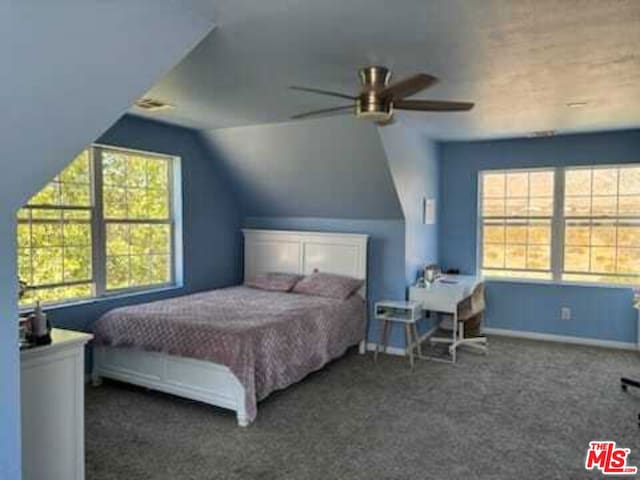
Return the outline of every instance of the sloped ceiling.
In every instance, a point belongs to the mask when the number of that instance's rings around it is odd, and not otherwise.
[[[0,179],[0,199],[4,206],[18,207],[54,175],[87,144],[94,140],[132,105],[134,101],[187,54],[213,27],[213,18],[202,14],[206,11],[200,1],[169,2],[113,0],[107,1],[93,0],[87,1],[64,0],[53,2],[4,2],[0,8],[0,57],[3,61],[3,71],[0,80],[0,102],[3,120],[0,130],[0,161],[4,172]]]
[[[373,125],[350,117],[216,130],[202,133],[214,160],[221,165],[235,188],[245,216],[346,218],[359,219],[402,219],[403,215],[377,128]]]
[[[353,93],[359,87],[355,69],[371,63],[391,66],[397,78],[422,70],[441,78],[441,82],[416,98],[473,100],[478,106],[470,113],[443,114],[403,113],[403,120],[439,139],[467,139],[525,135],[533,131],[554,129],[563,132],[603,130],[640,126],[640,0],[407,0],[392,2],[385,0],[231,0],[219,2],[219,28],[183,62],[152,89],[151,94],[175,103],[177,108],[156,118],[205,129],[283,122],[294,113],[344,104],[341,99],[287,91],[288,84],[307,85]],[[588,102],[583,108],[567,108],[569,102]]]

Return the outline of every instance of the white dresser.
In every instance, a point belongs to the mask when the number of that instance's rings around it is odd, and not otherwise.
[[[84,456],[84,345],[93,338],[88,334],[66,330],[54,329],[52,333],[52,344],[21,351],[21,403],[22,425],[22,480],[83,480],[85,471]]]

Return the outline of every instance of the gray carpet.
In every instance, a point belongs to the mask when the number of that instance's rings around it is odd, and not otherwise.
[[[462,352],[457,366],[421,361],[412,374],[405,358],[384,356],[374,365],[372,355],[360,356],[354,351],[289,389],[277,393],[260,403],[257,422],[247,429],[238,429],[233,413],[190,401],[113,382],[87,390],[87,476],[88,480],[117,479],[497,479],[543,479],[602,478],[600,474],[584,472],[583,464],[589,440],[611,439],[632,450],[629,463],[640,466],[640,431],[636,423],[640,407],[640,392],[622,393],[618,383],[620,375],[640,376],[640,357],[636,353],[491,337],[488,357]]]

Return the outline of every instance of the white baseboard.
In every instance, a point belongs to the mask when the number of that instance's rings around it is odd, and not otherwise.
[[[553,342],[575,344],[580,345],[627,350],[639,350],[638,344],[631,342],[626,342],[607,340],[602,340],[590,338],[569,336],[541,333],[526,331],[522,331],[494,328],[484,328],[483,333],[490,335],[502,336]]]
[[[386,350],[386,354],[401,356],[406,356],[406,352],[405,348],[398,347],[388,346]],[[438,329],[437,324],[419,337],[419,343],[422,343],[428,337],[434,333]],[[367,351],[375,351],[378,344],[375,342],[368,342],[366,346]],[[381,353],[384,353],[381,349]]]

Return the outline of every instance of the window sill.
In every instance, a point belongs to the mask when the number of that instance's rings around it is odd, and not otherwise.
[[[492,277],[484,276],[485,282],[498,283],[533,284],[534,285],[566,287],[606,288],[609,289],[626,289],[631,290],[636,286],[629,284],[620,284],[588,282],[556,281],[558,280],[531,279],[521,278],[512,278]]]
[[[45,312],[52,311],[63,310],[63,309],[95,304],[146,295],[150,295],[179,290],[184,288],[184,284],[175,284],[177,285],[172,285],[149,289],[127,292],[123,292],[103,295],[103,296],[60,303],[45,304],[42,308]],[[34,307],[25,307],[18,310],[21,315],[30,313],[34,311]]]

